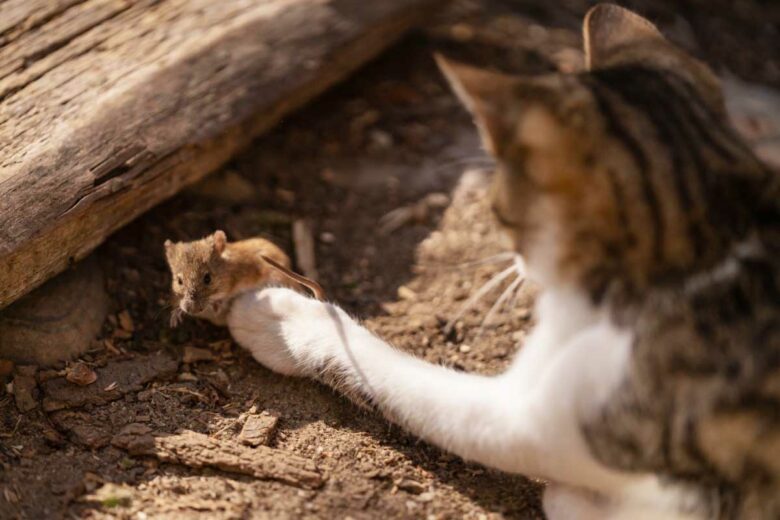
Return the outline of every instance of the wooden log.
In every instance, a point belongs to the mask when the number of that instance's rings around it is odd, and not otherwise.
[[[151,429],[142,424],[130,424],[111,440],[113,446],[126,450],[133,455],[153,456],[164,462],[180,464],[195,468],[208,467],[216,468],[228,472],[252,476],[259,479],[279,481],[290,485],[307,488],[317,488],[322,486],[324,480],[314,463],[310,460],[288,452],[263,446],[249,448],[235,442],[215,439],[193,431],[183,430],[176,434],[152,433]]]
[[[7,0],[0,4],[0,273],[0,309],[87,254],[115,230],[184,187],[217,168],[260,133],[377,54],[409,28],[424,19],[439,2],[435,0],[234,0],[218,2],[211,0]]]

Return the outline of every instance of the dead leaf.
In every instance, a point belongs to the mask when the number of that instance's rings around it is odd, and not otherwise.
[[[66,380],[77,385],[84,386],[94,383],[97,379],[97,375],[90,367],[83,363],[79,362],[66,368]]]
[[[110,352],[115,355],[120,355],[121,351],[116,347],[111,339],[105,339],[103,343],[104,343],[105,348]]]
[[[11,374],[13,370],[14,366],[14,362],[10,360],[6,359],[0,359],[0,377],[5,377]]]
[[[14,504],[19,502],[19,498],[16,492],[10,488],[6,486],[3,490],[3,494],[5,499],[8,503]]]
[[[128,339],[132,338],[132,333],[126,330],[119,328],[118,328],[113,331],[113,336],[114,338],[123,339]]]
[[[319,278],[316,263],[313,233],[310,223],[303,219],[299,219],[293,222],[292,231],[292,235],[295,248],[296,262],[300,268],[304,276],[315,281]]]
[[[206,361],[212,361],[214,357],[213,353],[209,350],[201,348],[190,346],[185,346],[182,361],[185,363],[190,364],[195,362]]]

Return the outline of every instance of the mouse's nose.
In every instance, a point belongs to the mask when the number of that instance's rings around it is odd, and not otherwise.
[[[190,314],[198,312],[197,306],[194,300],[190,298],[185,298],[181,300],[180,306],[182,310],[186,313]]]

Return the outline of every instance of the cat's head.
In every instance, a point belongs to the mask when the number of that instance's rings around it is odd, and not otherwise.
[[[647,20],[618,6],[604,4],[591,8],[584,21],[584,36],[587,71],[576,74],[553,74],[531,77],[515,77],[438,59],[439,65],[466,108],[473,114],[486,147],[499,163],[492,193],[494,213],[512,237],[517,250],[525,256],[532,274],[549,284],[573,284],[585,288],[598,301],[616,279],[635,290],[689,269],[696,263],[718,255],[710,213],[719,196],[718,180],[708,184],[700,170],[750,168],[742,163],[755,161],[727,126],[719,82],[708,66],[673,45]]]

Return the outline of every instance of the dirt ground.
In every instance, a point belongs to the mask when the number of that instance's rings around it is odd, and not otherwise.
[[[0,518],[299,518],[539,518],[542,483],[485,469],[431,447],[314,382],[280,377],[260,366],[230,341],[227,331],[192,319],[173,331],[167,326],[169,276],[163,254],[164,239],[191,240],[221,228],[233,239],[264,235],[292,253],[291,222],[304,218],[314,230],[318,276],[328,294],[388,341],[430,361],[469,371],[494,374],[507,365],[532,323],[533,286],[523,285],[516,299],[481,325],[511,276],[447,330],[446,324],[477,289],[510,262],[472,263],[504,251],[486,207],[484,193],[490,168],[470,121],[441,80],[430,56],[433,50],[515,71],[577,70],[583,66],[578,26],[589,1],[527,1],[456,2],[447,14],[284,123],[212,177],[162,205],[113,236],[97,253],[107,277],[113,309],[93,350],[81,359],[98,372],[98,382],[77,388],[50,370],[31,371],[36,409],[20,414],[12,396],[0,388]],[[724,72],[780,88],[778,6],[769,1],[636,1],[626,3],[658,21],[666,32]],[[314,488],[240,474],[225,466],[167,462],[125,451],[115,439],[129,425],[143,425],[159,434],[191,429],[233,447],[248,415],[272,410],[280,421],[267,442],[281,462],[293,454],[313,463],[325,483]],[[427,210],[391,232],[378,232],[384,214],[418,203]]]

